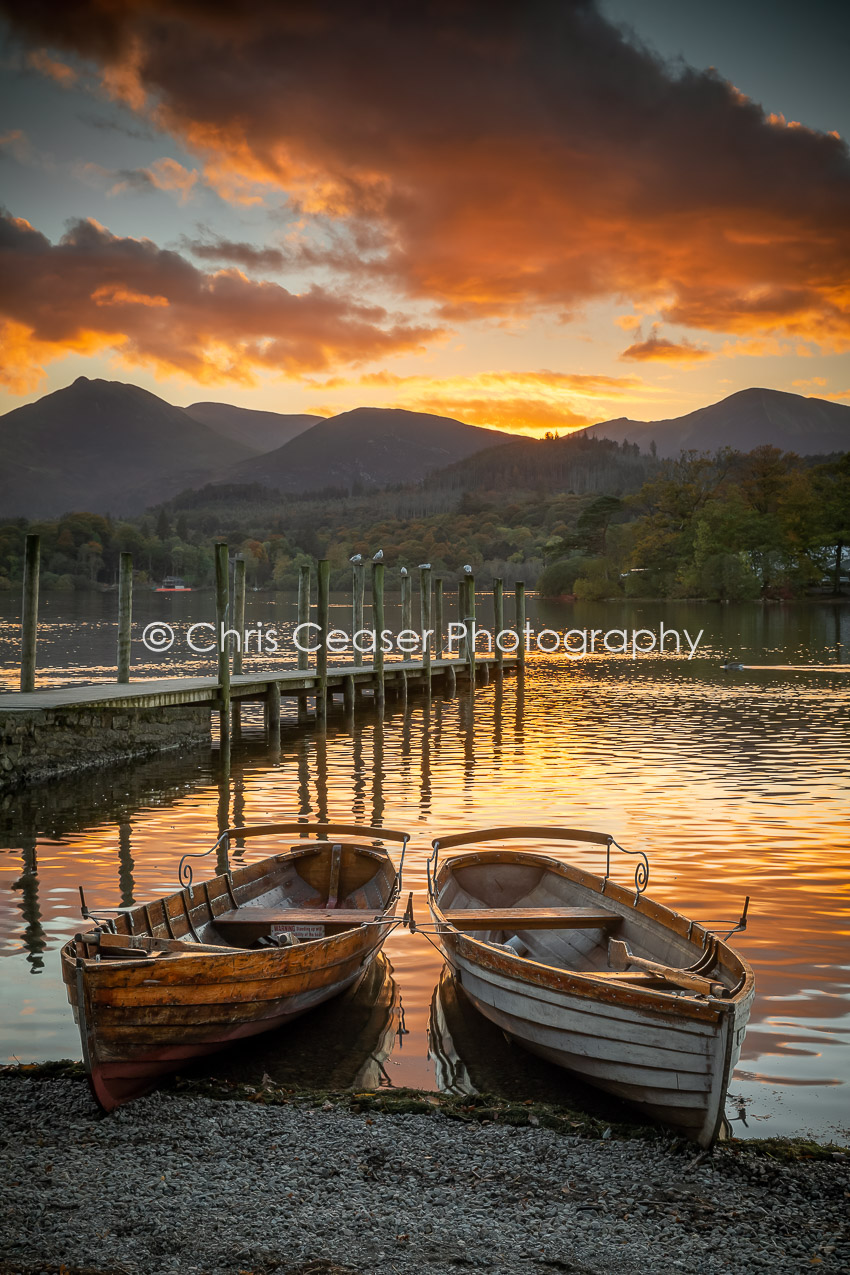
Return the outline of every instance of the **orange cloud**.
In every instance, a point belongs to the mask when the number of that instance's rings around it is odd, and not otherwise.
[[[172,158],[165,157],[146,167],[133,169],[111,170],[92,162],[81,165],[76,171],[85,179],[90,178],[97,182],[105,180],[110,183],[107,194],[111,196],[119,196],[131,193],[149,193],[157,190],[178,194],[180,204],[188,202],[199,178],[197,169],[189,170]]]
[[[169,306],[168,298],[161,296],[150,296],[116,285],[103,285],[92,292],[91,299],[98,305],[117,305],[134,304],[155,307]]]
[[[7,324],[4,357],[9,385],[29,388],[38,383],[44,364],[73,350],[112,350],[128,365],[148,365],[164,373],[182,372],[204,382],[232,380],[251,385],[260,369],[299,374],[343,364],[354,366],[390,354],[420,351],[440,333],[436,329],[414,324],[373,305],[356,302],[316,287],[295,295],[276,283],[252,281],[235,269],[204,273],[176,252],[163,250],[149,240],[116,237],[93,220],[75,222],[59,243],[53,244],[23,219],[0,216],[0,318]]]
[[[771,116],[714,71],[674,70],[607,21],[590,0],[554,5],[547,0],[495,6],[476,0],[403,6],[379,0],[355,20],[344,0],[248,0],[236,7],[202,6],[187,0],[132,0],[23,6],[0,0],[22,38],[66,50],[96,66],[107,89],[197,154],[205,181],[226,198],[247,203],[284,196],[303,212],[308,232],[299,246],[303,261],[434,304],[451,321],[492,317],[514,324],[540,311],[560,318],[601,297],[657,308],[668,323],[745,338],[792,337],[833,350],[850,348],[850,153],[841,138]],[[373,236],[370,251],[362,252],[364,228]],[[661,357],[660,338],[643,357]]]
[[[648,338],[634,343],[625,349],[619,356],[623,360],[679,363],[700,361],[714,357],[714,351],[704,347],[700,347],[685,339],[677,343],[658,335],[658,324],[653,326]]]
[[[27,394],[39,389],[47,377],[44,365],[72,354],[95,355],[119,342],[122,338],[120,333],[94,332],[79,328],[71,337],[64,337],[59,341],[40,341],[28,325],[0,319],[0,383],[13,394]]]
[[[139,171],[145,174],[156,188],[163,191],[174,192],[179,195],[181,203],[186,202],[198,179],[197,170],[188,170],[176,160],[167,157],[156,161],[147,168]],[[110,193],[117,193],[116,187]]]
[[[30,66],[44,75],[50,78],[63,87],[70,88],[75,84],[79,76],[75,69],[50,57],[45,49],[35,49],[28,54],[27,61]]]

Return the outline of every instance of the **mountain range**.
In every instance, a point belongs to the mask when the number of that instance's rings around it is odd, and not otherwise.
[[[259,411],[209,401],[181,408],[131,384],[81,377],[68,386],[0,416],[0,512],[7,516],[50,517],[75,509],[131,516],[186,489],[213,483],[259,484],[285,492],[365,489],[418,482],[432,474],[473,462],[494,486],[511,492],[523,476],[548,465],[541,440],[471,425],[452,418],[394,408],[358,408],[330,418]],[[674,455],[683,447],[710,451],[725,445],[747,451],[764,443],[810,455],[850,450],[850,406],[766,389],[749,389],[679,418],[650,422],[621,419],[592,426],[558,441],[603,438],[638,443],[645,452],[654,441],[659,456]]]
[[[673,457],[683,450],[713,451],[726,446],[745,452],[765,444],[801,454],[825,454],[850,450],[850,407],[831,401],[761,388],[750,388],[733,394],[717,403],[696,410],[681,417],[648,422],[621,418],[591,426],[580,432],[589,436],[636,443],[645,451],[655,442],[659,457]]]

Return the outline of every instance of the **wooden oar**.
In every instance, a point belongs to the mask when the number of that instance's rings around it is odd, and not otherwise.
[[[609,943],[609,964],[613,970],[624,971],[631,965],[646,971],[684,988],[704,995],[721,996],[727,991],[722,984],[682,969],[639,957],[633,955],[624,941],[611,939]]]
[[[202,953],[213,954],[227,954],[231,955],[240,949],[229,946],[205,944],[176,939],[158,938],[146,935],[117,935],[103,931],[98,930],[87,933],[76,934],[76,941],[96,948],[102,956],[123,959],[141,959],[159,954],[179,953],[196,954]]]

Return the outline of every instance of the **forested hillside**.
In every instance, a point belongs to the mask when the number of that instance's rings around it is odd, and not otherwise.
[[[538,473],[535,462],[515,490],[452,490],[438,482],[349,497],[332,491],[321,497],[286,497],[258,485],[212,486],[185,494],[139,519],[119,521],[85,512],[39,523],[17,518],[0,527],[0,588],[16,588],[21,577],[24,539],[28,529],[42,534],[43,589],[69,591],[113,586],[122,549],[133,553],[138,585],[156,584],[166,575],[179,574],[196,588],[213,584],[213,540],[222,538],[246,558],[249,585],[261,588],[292,588],[301,563],[326,556],[331,562],[333,587],[349,586],[349,556],[383,550],[389,590],[398,586],[398,568],[430,561],[435,572],[454,579],[469,562],[482,586],[498,575],[510,587],[518,578],[548,594],[595,598],[625,596],[736,599],[802,596],[812,589],[841,588],[842,553],[850,543],[850,453],[813,462],[767,446],[746,454],[725,450],[711,456],[690,451],[666,463],[638,457],[613,443],[600,450],[597,443],[586,452],[600,474],[608,466],[610,487],[550,492],[532,489],[529,474]],[[558,440],[542,441],[539,455],[555,454]],[[486,483],[494,482],[494,468],[473,470]],[[634,460],[645,466],[643,482],[630,468]]]

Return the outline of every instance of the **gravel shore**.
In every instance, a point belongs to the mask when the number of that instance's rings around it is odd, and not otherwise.
[[[328,1101],[314,1108],[157,1093],[103,1118],[80,1081],[0,1076],[0,1170],[3,1186],[0,1226],[0,1272],[108,1272],[113,1275],[260,1275],[350,1275],[485,1272],[489,1275],[608,1274],[799,1272],[815,1266],[829,1272],[850,1271],[848,1156],[838,1152],[826,1159],[781,1160],[732,1144],[704,1157],[663,1140],[572,1137],[529,1121],[525,1127],[451,1121],[436,1107],[432,1114],[357,1113]]]

